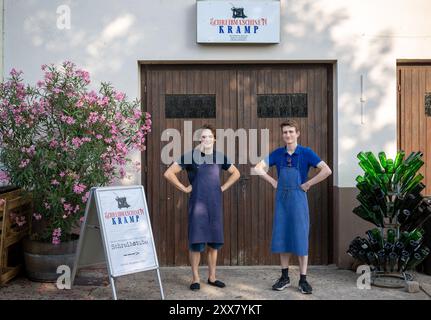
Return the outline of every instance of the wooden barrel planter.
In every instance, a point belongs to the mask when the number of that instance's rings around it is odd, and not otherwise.
[[[32,281],[43,282],[55,282],[60,275],[61,274],[57,274],[57,268],[62,265],[69,265],[71,272],[73,267],[78,240],[73,240],[56,245],[49,243],[34,241],[27,238],[23,242],[24,259],[27,277]]]

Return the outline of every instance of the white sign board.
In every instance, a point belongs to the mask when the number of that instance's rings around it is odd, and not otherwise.
[[[197,43],[280,43],[280,1],[212,1],[197,1]]]
[[[113,291],[114,298],[116,298],[114,279],[119,276],[156,269],[159,280],[162,298],[163,294],[160,278],[158,262],[144,190],[142,186],[123,186],[119,187],[110,187],[92,188],[88,199],[84,222],[81,227],[80,238],[72,278],[72,283],[77,271],[80,267],[92,265],[106,261]]]
[[[124,189],[100,188],[95,191],[97,202],[98,213],[102,228],[105,241],[104,242],[112,274],[115,277],[127,274],[154,269],[158,267],[148,213],[141,188],[137,187]]]

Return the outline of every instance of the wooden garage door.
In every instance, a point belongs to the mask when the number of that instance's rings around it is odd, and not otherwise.
[[[414,64],[410,65],[398,65],[398,76],[398,148],[403,150],[408,154],[413,151],[421,151],[423,154],[423,159],[425,164],[420,171],[425,177],[423,183],[427,186],[423,193],[427,195],[431,195],[431,148],[430,144],[431,138],[431,65],[419,64]]]
[[[162,265],[188,265],[187,236],[187,196],[166,183],[163,174],[167,166],[161,162],[160,151],[167,142],[162,142],[160,138],[164,129],[173,128],[183,132],[185,121],[192,121],[194,131],[204,123],[210,123],[219,128],[270,129],[270,150],[283,145],[279,124],[290,115],[300,122],[301,129],[300,144],[311,146],[327,163],[332,164],[329,129],[331,116],[328,112],[328,97],[332,97],[330,90],[330,67],[323,65],[278,65],[143,65],[142,73],[143,108],[152,114],[153,120],[152,133],[148,136],[147,149],[143,158],[143,183],[146,189],[159,258]],[[240,181],[224,194],[224,222],[225,244],[219,255],[219,265],[254,265],[279,264],[278,256],[270,253],[270,246],[275,192],[270,186],[257,177],[250,175],[250,164],[237,165],[241,173]],[[310,235],[310,264],[327,264],[330,260],[331,236],[330,197],[330,182],[326,181],[309,192],[311,230]],[[174,98],[201,95],[213,98],[215,113],[191,115],[187,118],[176,116],[171,104]],[[291,114],[292,110],[280,109],[274,113],[264,105],[275,101],[298,101],[303,105]],[[186,183],[186,173],[182,172],[180,179]],[[273,168],[270,173],[275,176],[277,171]],[[223,180],[229,175],[224,172]],[[237,154],[241,151],[236,146]]]

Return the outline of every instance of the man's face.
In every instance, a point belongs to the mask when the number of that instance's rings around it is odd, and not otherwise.
[[[201,135],[201,142],[202,146],[206,149],[212,148],[214,144],[215,140],[214,136],[211,130],[209,129],[203,129]]]
[[[297,143],[298,138],[300,134],[298,130],[297,132],[295,127],[285,126],[282,128],[282,132],[283,140],[286,144],[293,144]]]

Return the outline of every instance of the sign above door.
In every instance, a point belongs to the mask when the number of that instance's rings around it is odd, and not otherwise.
[[[222,1],[202,0],[197,2],[197,43],[280,43],[280,1]]]

